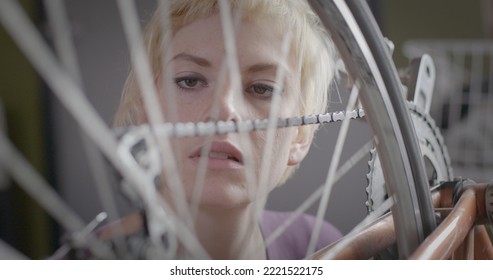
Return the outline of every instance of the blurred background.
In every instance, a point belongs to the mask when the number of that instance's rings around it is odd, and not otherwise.
[[[493,164],[493,126],[490,121],[493,113],[493,0],[414,0],[371,0],[370,5],[383,32],[395,45],[394,58],[399,69],[407,67],[409,59],[425,53],[431,54],[437,66],[437,78],[432,115],[442,129],[452,160],[455,175],[485,182],[490,181]],[[101,210],[79,132],[74,121],[59,103],[20,52],[2,27],[0,28],[0,128],[5,131],[23,154],[85,221],[91,221]],[[115,1],[88,0],[84,1],[65,0],[71,24],[84,88],[89,99],[105,121],[110,124],[118,103],[122,86],[129,69],[128,51]],[[0,168],[0,238],[32,258],[45,258],[58,247],[61,231],[55,224]],[[324,182],[331,153],[337,134],[337,125],[321,127],[313,148],[297,174],[284,186],[274,191],[268,203],[269,208],[277,210],[291,210]],[[355,169],[335,186],[326,218],[345,234],[366,215],[367,156]],[[42,1],[22,0],[22,4],[48,42],[53,39]],[[356,122],[350,129],[348,146],[365,144],[368,139],[367,129]],[[149,17],[155,5],[155,0],[137,1],[143,24]]]

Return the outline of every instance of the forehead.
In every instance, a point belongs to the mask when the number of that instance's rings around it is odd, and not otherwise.
[[[226,53],[225,46],[231,38],[230,33],[224,31],[225,28],[222,23],[221,18],[217,13],[205,18],[200,18],[179,29],[174,35],[172,42],[173,54],[185,53],[206,58],[215,64],[219,63],[223,60]],[[240,65],[247,63],[258,62],[266,62],[278,64],[285,63],[280,50],[281,50],[283,39],[281,34],[273,21],[268,19],[259,19],[254,21],[250,20],[242,20],[236,29],[230,28],[235,37],[233,42],[236,46],[237,55]]]

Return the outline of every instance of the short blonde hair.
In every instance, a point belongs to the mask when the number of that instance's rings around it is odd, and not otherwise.
[[[299,115],[307,115],[324,113],[327,109],[329,88],[335,72],[335,59],[331,40],[316,15],[305,1],[297,0],[229,0],[232,12],[240,11],[243,18],[249,20],[265,17],[274,18],[278,24],[279,31],[292,32],[291,51],[295,53],[297,72],[300,78],[300,100]],[[218,12],[218,0],[170,0],[169,4],[171,19],[171,35],[175,34],[178,30],[196,20],[210,16]],[[121,103],[114,119],[114,126],[124,126],[138,123],[142,121],[143,113],[143,105],[134,70],[131,70],[124,86]],[[162,70],[161,62],[164,48],[162,25],[159,11],[156,11],[144,30],[144,41],[149,57],[155,81],[159,76]],[[314,126],[300,128],[300,137],[312,137],[316,129]],[[288,166],[281,183],[285,182],[293,172],[295,168]]]

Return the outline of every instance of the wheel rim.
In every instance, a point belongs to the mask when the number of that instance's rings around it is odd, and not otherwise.
[[[326,27],[330,32],[350,73],[355,77],[361,77],[365,93],[359,96],[363,105],[376,139],[378,153],[382,156],[382,165],[388,193],[397,201],[392,208],[395,223],[400,258],[406,258],[413,252],[435,226],[435,222],[424,169],[416,138],[407,112],[402,96],[402,90],[394,67],[390,63],[390,57],[383,43],[382,37],[375,28],[376,24],[371,21],[371,14],[369,8],[361,1],[315,1],[309,1],[316,11],[325,11],[318,14]],[[347,30],[343,32],[334,30],[334,25],[340,30]],[[370,51],[379,57],[373,57]],[[362,26],[362,31],[358,26]]]

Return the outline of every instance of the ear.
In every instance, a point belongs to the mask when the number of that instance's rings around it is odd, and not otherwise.
[[[298,128],[295,136],[291,144],[289,156],[288,161],[288,166],[292,166],[297,165],[304,159],[308,152],[312,143],[313,138],[314,134],[312,130],[308,130],[303,133],[300,133],[300,129]]]

